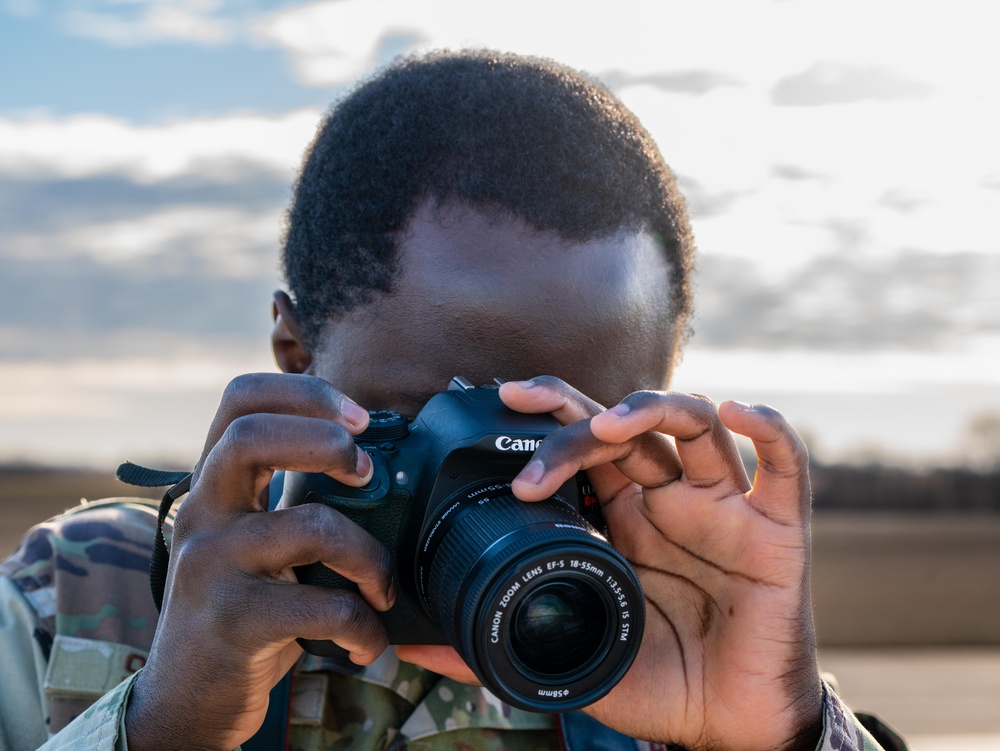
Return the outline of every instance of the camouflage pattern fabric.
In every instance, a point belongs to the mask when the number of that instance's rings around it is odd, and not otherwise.
[[[818,751],[884,751],[870,733],[860,723],[832,690],[826,684],[824,700],[825,711],[823,736]]]
[[[346,669],[327,658],[319,659],[307,656],[300,665],[300,671],[293,681],[289,748],[293,751],[318,751],[322,749],[349,749],[361,751],[382,751],[386,749],[459,749],[467,751],[556,751],[562,748],[553,716],[526,712],[510,707],[483,689],[454,682],[399,661],[389,649],[375,663],[359,670],[357,666]],[[309,664],[320,672],[307,672],[304,667]]]
[[[33,701],[32,692],[42,680],[52,738],[43,748],[125,751],[124,711],[134,678],[145,661],[158,618],[148,584],[148,560],[156,524],[156,504],[138,499],[116,499],[83,505],[30,531],[18,551],[0,566],[0,574],[12,583],[25,605],[19,610],[0,603],[0,624],[16,618],[33,620],[17,629],[0,629],[0,655],[40,651],[48,661],[43,678],[24,668],[24,676],[5,676],[24,685],[18,700]],[[553,751],[563,748],[557,717],[521,711],[503,703],[483,689],[466,686],[397,660],[391,649],[370,666],[360,667],[345,659],[303,656],[293,679],[290,709],[290,750],[297,751]],[[816,751],[881,751],[879,747],[830,689],[826,690],[824,736]],[[614,748],[656,751],[663,746],[620,738],[624,744]],[[19,708],[5,704],[0,709],[0,730],[12,724],[9,719]],[[0,731],[0,751],[24,751],[37,745],[13,746]],[[573,751],[593,751],[585,733],[583,748],[573,747]]]
[[[156,508],[150,502],[112,499],[76,507],[62,516],[32,528],[15,554],[0,566],[0,573],[9,578],[22,592],[37,616],[33,635],[48,661],[45,683],[49,715],[49,732],[57,732],[107,691],[143,666],[154,634],[158,614],[148,591],[149,546],[156,527]]]

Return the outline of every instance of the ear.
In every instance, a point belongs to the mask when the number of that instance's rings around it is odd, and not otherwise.
[[[272,305],[272,315],[274,323],[272,334],[272,349],[277,364],[281,371],[287,373],[306,373],[311,365],[312,359],[311,354],[305,346],[295,314],[295,306],[288,294],[282,290],[274,294]]]

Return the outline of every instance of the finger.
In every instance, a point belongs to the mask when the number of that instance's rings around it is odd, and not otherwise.
[[[566,426],[589,418],[605,410],[604,406],[586,396],[560,379],[550,376],[540,376],[527,381],[515,381],[504,383],[500,388],[500,395],[505,404],[513,410],[529,414],[550,413],[561,424]],[[599,498],[612,498],[630,482],[611,465],[590,467],[589,477]],[[546,496],[545,491],[529,487],[541,477],[545,470],[542,460],[536,453],[534,462],[529,466],[527,474],[522,476],[521,490],[514,492],[523,500],[540,500]]]
[[[304,472],[323,472],[344,483],[356,486],[364,485],[374,472],[371,457],[357,447],[351,434],[338,423],[325,419],[277,414],[254,414],[241,416],[231,423],[205,459],[202,470],[192,493],[184,505],[204,503],[203,499],[210,498],[213,507],[234,510],[261,510],[261,502],[274,471],[279,469]]]
[[[475,674],[452,647],[444,645],[400,645],[395,648],[397,656],[400,660],[418,665],[423,668],[465,684],[478,686],[482,684]]]
[[[352,661],[361,664],[367,664],[375,660],[388,646],[388,633],[382,620],[362,599],[357,593],[347,590],[280,582],[261,582],[261,590],[255,615],[259,619],[257,626],[268,641],[281,642],[301,638],[312,640],[331,640],[350,652]]]
[[[516,411],[530,414],[551,413],[560,424],[565,425],[590,418],[606,408],[559,379],[551,376],[540,376],[527,381],[515,381],[504,383],[499,390],[500,399],[510,408]]]
[[[625,484],[634,482],[646,487],[659,487],[675,480],[680,476],[680,464],[675,451],[666,436],[654,433],[641,433],[621,443],[610,443],[600,440],[590,429],[591,421],[580,421],[561,428],[547,435],[526,466],[513,481],[512,489],[521,500],[539,500],[555,493],[561,484],[581,470],[589,470],[613,463],[618,471],[618,487],[614,487],[615,480],[594,470],[590,475],[596,486],[600,475],[606,486],[596,488],[600,498],[611,498]]]
[[[374,536],[333,508],[317,503],[310,503],[271,512],[241,515],[228,538],[226,557],[242,570],[258,574],[276,576],[281,571],[290,567],[320,562],[358,585],[362,597],[373,608],[384,612],[392,606],[394,597],[392,557],[387,548]]]
[[[695,487],[721,486],[728,483],[741,492],[748,490],[750,485],[734,439],[721,420],[713,403],[704,397],[668,392],[637,392],[625,398],[620,404],[591,420],[591,428],[595,435],[608,442],[630,441],[647,430],[674,436],[678,455],[686,478]]]
[[[808,517],[811,495],[808,470],[808,452],[803,442],[779,412],[764,405],[749,405],[730,401],[722,404],[719,409],[721,418],[730,429],[751,439],[757,452],[758,464],[753,486],[748,498],[753,506],[770,518],[789,524],[798,524]]]
[[[311,376],[296,374],[258,373],[238,376],[230,382],[225,390],[218,410],[210,427],[203,452],[203,457],[207,455],[225,433],[231,423],[243,416],[258,413],[280,413],[327,419],[341,424],[352,434],[356,435],[368,427],[369,413],[324,380]]]

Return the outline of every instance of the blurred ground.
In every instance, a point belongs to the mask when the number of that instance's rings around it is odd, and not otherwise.
[[[1000,515],[950,515],[826,513],[814,515],[812,583],[821,668],[837,676],[840,694],[854,710],[872,712],[902,733],[913,751],[1000,751]]]
[[[968,647],[964,648],[884,648],[862,649],[824,648],[820,650],[821,669],[834,673],[839,685],[839,693],[853,710],[871,712],[900,732],[910,744],[913,751],[976,751],[982,750],[1000,751],[1000,647]]]
[[[159,499],[164,489],[144,489],[125,485],[117,480],[111,472],[52,470],[26,468],[0,470],[0,559],[7,557],[16,547],[20,539],[29,527],[78,504],[82,499],[93,500],[117,496],[139,496]]]
[[[1000,515],[870,514],[826,512],[813,516],[813,593],[822,668],[836,674],[842,695],[853,709],[872,712],[904,734],[914,751],[1000,751]],[[86,498],[143,494],[158,498],[161,490],[141,491],[119,484],[111,475],[98,473],[22,474],[0,472],[0,557],[9,554],[26,528]]]
[[[1000,645],[1000,515],[896,514],[892,515],[830,513],[814,515],[812,576],[814,605],[819,643],[826,646]]]

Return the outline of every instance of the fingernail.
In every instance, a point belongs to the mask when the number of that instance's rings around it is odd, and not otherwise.
[[[396,585],[394,579],[390,581],[390,584],[386,594],[387,600],[390,608],[395,604],[396,596]]]
[[[516,479],[532,485],[538,485],[545,472],[544,464],[538,460],[531,460],[519,474]]]
[[[372,479],[373,473],[373,463],[370,456],[363,449],[357,449],[358,457],[356,467],[356,473],[362,484],[366,484]]]
[[[369,418],[368,412],[346,396],[342,400],[340,410],[345,419],[355,428],[363,426]]]
[[[736,400],[731,400],[729,401],[742,411],[753,411],[754,407],[752,405]]]
[[[621,403],[607,410],[606,412],[613,415],[617,417],[622,417],[627,414],[630,410],[629,406],[625,403]]]

